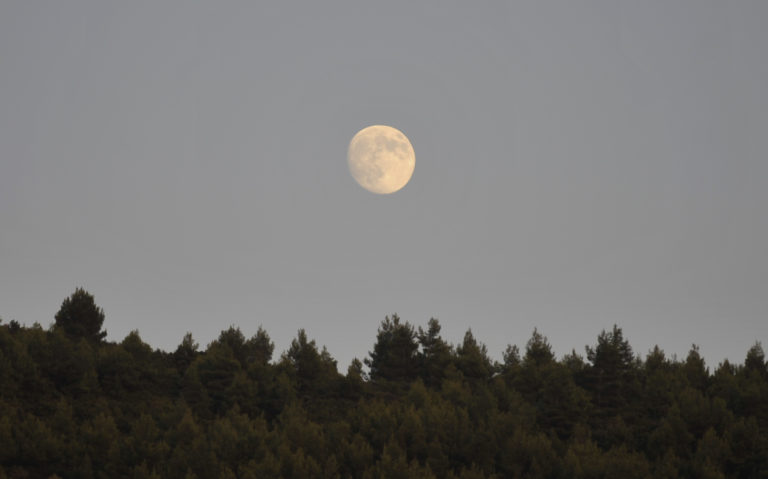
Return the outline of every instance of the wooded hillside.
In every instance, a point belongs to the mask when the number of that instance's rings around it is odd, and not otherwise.
[[[64,301],[51,328],[21,327],[17,322],[0,323],[0,478],[297,478],[671,478],[768,477],[768,368],[760,343],[747,350],[743,364],[723,363],[708,369],[695,345],[683,360],[672,359],[657,347],[640,358],[618,327],[600,333],[582,356],[576,352],[556,359],[545,336],[535,330],[522,351],[511,345],[500,362],[489,358],[485,347],[468,330],[461,344],[451,345],[441,338],[439,321],[432,319],[419,328],[394,316],[384,319],[363,363],[356,359],[342,375],[330,353],[299,331],[288,350],[276,358],[268,333],[261,329],[250,339],[231,326],[203,350],[188,333],[173,353],[155,350],[134,331],[119,343],[104,341],[103,313],[89,293],[80,289]]]

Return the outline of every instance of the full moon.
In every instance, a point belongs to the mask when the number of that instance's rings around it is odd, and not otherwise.
[[[381,194],[388,194],[396,192],[405,186],[412,176],[415,166],[415,156],[413,148],[407,137],[399,130],[389,126],[379,125],[372,125],[361,130],[351,139],[348,150],[348,164],[351,175],[364,188],[374,193]]]

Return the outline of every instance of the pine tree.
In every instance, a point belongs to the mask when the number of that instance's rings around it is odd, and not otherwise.
[[[107,333],[101,330],[104,319],[104,313],[102,309],[95,304],[93,295],[81,288],[77,288],[75,292],[69,297],[64,300],[59,311],[55,314],[55,324],[57,328],[61,328],[66,334],[76,339],[83,338],[95,343],[99,342],[105,338]]]
[[[544,336],[535,328],[530,339],[529,340],[526,345],[526,352],[522,363],[527,366],[541,366],[550,363],[555,359],[550,345],[546,337]]]
[[[412,325],[407,322],[401,323],[398,315],[394,314],[391,319],[387,317],[382,322],[377,334],[377,340],[373,352],[369,352],[370,357],[364,361],[369,366],[371,379],[375,381],[380,379],[392,381],[402,381],[409,382],[416,377],[418,361],[416,354],[419,345],[415,342],[416,334]]]
[[[476,341],[470,329],[465,334],[462,344],[456,348],[457,358],[457,364],[458,368],[466,378],[478,380],[489,380],[493,372],[493,366],[487,354],[487,349],[485,345]]]
[[[444,376],[445,369],[452,359],[451,348],[440,336],[441,327],[437,319],[431,318],[428,323],[428,328],[425,332],[420,326],[418,330],[418,339],[421,349],[419,357],[421,376],[425,384],[432,387],[439,386]]]
[[[589,375],[593,392],[595,405],[603,410],[603,415],[607,416],[616,414],[629,398],[629,384],[633,378],[631,377],[634,370],[634,357],[632,349],[627,340],[625,340],[621,329],[615,325],[610,332],[602,331],[598,338],[598,344],[593,348],[587,347],[587,358],[593,364]]]

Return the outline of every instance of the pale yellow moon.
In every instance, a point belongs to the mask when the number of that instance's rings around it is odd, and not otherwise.
[[[402,132],[392,127],[383,125],[372,125],[361,130],[351,139],[348,150],[348,164],[351,175],[364,188],[374,193],[381,194],[389,194],[398,191],[408,183],[413,173],[415,166],[415,153],[409,140]]]

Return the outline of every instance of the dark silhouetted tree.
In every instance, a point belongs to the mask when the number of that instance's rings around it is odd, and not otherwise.
[[[614,325],[610,332],[602,331],[598,337],[598,343],[594,348],[586,346],[587,358],[592,364],[587,376],[588,388],[592,393],[593,404],[596,408],[594,427],[607,434],[609,419],[614,416],[627,413],[627,406],[630,400],[640,399],[635,389],[636,373],[636,363],[632,348],[624,337],[621,328]],[[605,436],[596,435],[597,442],[602,446],[606,445]]]
[[[429,386],[439,386],[444,376],[445,370],[447,366],[452,360],[452,354],[451,347],[444,341],[440,335],[441,327],[437,319],[431,318],[428,323],[428,328],[425,332],[420,326],[417,335],[421,350],[419,356],[421,376],[425,384]]]
[[[190,365],[199,354],[199,345],[193,338],[191,333],[187,332],[183,338],[182,343],[177,348],[173,354],[175,364],[179,373],[183,373]]]
[[[699,352],[699,347],[694,344],[689,352],[683,365],[683,372],[690,386],[703,392],[707,387],[709,376],[709,372],[702,357]]]
[[[104,319],[104,313],[102,309],[95,304],[93,295],[81,288],[77,288],[75,292],[69,297],[64,300],[60,309],[55,316],[55,324],[57,328],[61,328],[67,335],[73,338],[84,338],[89,341],[94,342],[99,342],[106,337],[106,331],[101,330]]]
[[[381,379],[393,381],[404,381],[409,382],[416,377],[418,363],[417,354],[418,345],[415,340],[416,334],[412,325],[407,322],[401,324],[399,316],[395,314],[391,317],[386,317],[379,328],[373,352],[369,352],[370,357],[365,360],[370,369],[370,378],[375,381]]]
[[[744,366],[747,371],[754,371],[762,377],[768,376],[768,371],[764,352],[760,342],[756,342],[748,351]]]
[[[477,342],[470,329],[465,334],[462,344],[458,346],[456,350],[457,358],[457,367],[463,374],[465,378],[476,379],[489,379],[493,371],[493,366],[487,354],[487,349],[485,345]]]
[[[247,353],[247,361],[250,363],[255,363],[265,365],[271,361],[274,349],[274,344],[265,330],[260,325],[256,334],[247,341],[245,345]]]
[[[615,413],[626,399],[624,387],[632,370],[634,359],[632,349],[627,340],[623,338],[622,330],[615,325],[610,332],[602,331],[598,338],[598,343],[594,348],[587,347],[587,358],[592,363],[591,378],[594,383],[595,396],[594,401],[598,407],[605,408],[607,413]]]
[[[526,352],[523,360],[524,366],[542,366],[551,362],[555,359],[550,345],[546,337],[544,336],[535,328],[530,339],[529,340],[526,345]]]
[[[319,351],[314,340],[308,341],[305,330],[299,329],[296,339],[292,340],[291,346],[283,356],[282,361],[283,365],[287,365],[295,382],[300,397],[324,397],[331,393],[332,389],[337,385],[336,380],[340,378],[337,370],[336,361],[332,359],[326,349]]]

